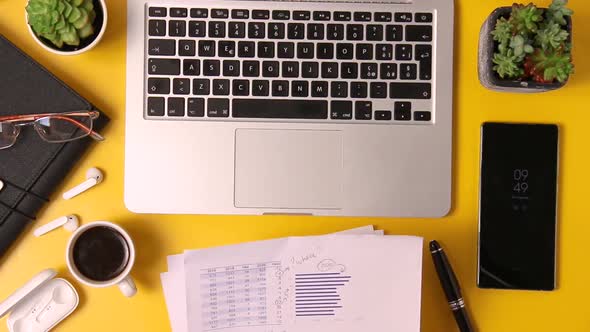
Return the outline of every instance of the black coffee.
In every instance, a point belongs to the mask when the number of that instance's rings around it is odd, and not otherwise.
[[[88,229],[77,238],[73,248],[73,260],[76,267],[81,274],[90,279],[96,281],[109,281],[119,276],[125,269],[129,261],[129,247],[124,237],[116,230],[110,227],[104,226],[99,226]]]

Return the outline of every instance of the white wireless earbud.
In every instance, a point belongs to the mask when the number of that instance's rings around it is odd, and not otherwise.
[[[0,179],[0,191],[3,189],[4,185],[4,184]]]
[[[62,226],[67,230],[71,232],[77,229],[79,225],[79,221],[76,215],[70,215],[64,216],[54,220],[46,224],[41,226],[34,231],[34,236],[39,237],[45,234]]]
[[[99,169],[95,168],[90,168],[86,174],[86,181],[64,193],[63,196],[64,199],[68,200],[88,190],[93,187],[102,182],[103,178],[103,174]]]

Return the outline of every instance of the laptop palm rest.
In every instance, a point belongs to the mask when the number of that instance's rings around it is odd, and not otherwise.
[[[235,139],[235,180],[234,205],[239,208],[305,209],[341,209],[343,169],[343,154],[342,133],[338,131],[312,130],[283,130],[237,129]]]

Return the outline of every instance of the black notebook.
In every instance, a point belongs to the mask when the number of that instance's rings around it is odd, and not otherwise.
[[[88,137],[62,144],[46,143],[32,128],[27,126],[21,132],[15,145],[7,149],[0,150],[0,180],[5,184],[0,191],[0,257],[4,254],[10,246],[35,218],[37,213],[45,204],[49,204],[53,192],[94,140]],[[0,35],[0,116],[26,114],[53,113],[87,110],[97,110],[94,106],[33,60]],[[94,130],[99,132],[109,120],[103,113],[94,122]]]

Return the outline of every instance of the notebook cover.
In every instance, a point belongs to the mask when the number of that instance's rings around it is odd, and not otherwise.
[[[31,222],[43,205],[47,204],[54,191],[94,140],[89,137],[62,144],[48,143],[42,140],[32,127],[24,127],[21,132],[15,146],[0,151],[0,178],[4,183],[4,188],[0,192],[0,258],[9,247]],[[58,113],[83,110],[97,110],[94,106],[75,92],[40,65],[0,35],[0,116],[7,115],[49,113]],[[98,132],[110,121],[102,112],[100,116],[94,123],[94,130]],[[28,193],[19,189],[25,189]]]

